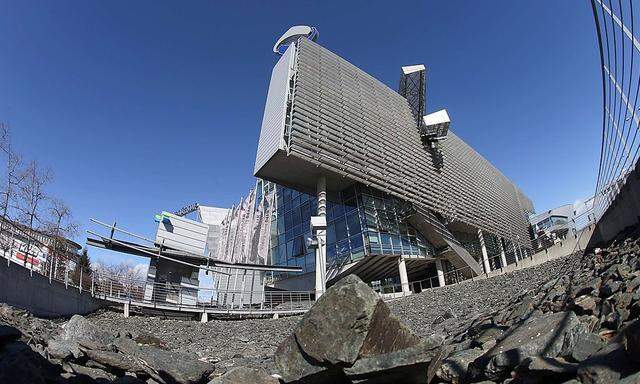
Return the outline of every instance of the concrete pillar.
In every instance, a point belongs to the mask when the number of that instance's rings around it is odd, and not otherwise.
[[[203,312],[201,315],[200,322],[203,323],[207,323],[208,321],[208,314],[207,312]]]
[[[130,304],[129,302],[125,302],[124,305],[124,317],[127,318],[130,316]]]
[[[402,256],[398,258],[398,264],[400,280],[403,294],[408,294],[411,292],[410,290],[405,260]]]
[[[481,248],[483,262],[485,273],[488,274],[491,270],[489,261],[488,256],[488,254],[483,234],[481,230],[482,229],[478,229],[478,235],[479,241]]]
[[[440,287],[445,286],[444,270],[443,267],[441,259],[437,258],[436,257],[435,263],[437,272],[438,282]]]
[[[500,251],[500,256],[502,269],[503,268],[507,266],[507,264],[506,256],[503,244],[502,238],[498,238],[498,243]]]
[[[318,246],[316,250],[315,265],[315,293],[316,301],[325,292],[326,284],[326,230],[316,230],[316,238],[318,242]],[[318,205],[317,216],[322,216],[326,217],[326,180],[325,176],[320,176],[317,183],[317,193]]]

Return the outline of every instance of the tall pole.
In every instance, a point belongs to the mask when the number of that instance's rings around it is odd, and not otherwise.
[[[316,251],[315,264],[315,287],[316,301],[325,292],[326,276],[326,229],[316,230],[316,237],[318,244]],[[326,176],[320,176],[317,183],[317,192],[318,206],[317,215],[319,216],[326,217]]]

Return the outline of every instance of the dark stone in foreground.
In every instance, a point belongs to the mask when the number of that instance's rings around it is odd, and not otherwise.
[[[397,383],[416,384],[429,383],[435,375],[435,368],[439,366],[442,360],[447,353],[446,349],[441,347],[441,343],[429,340],[415,346],[397,351],[357,360],[352,367],[344,369],[345,374],[354,383],[365,383],[369,384],[384,383]]]
[[[575,329],[582,326],[573,312],[550,313],[530,319],[524,323],[515,325],[506,332],[506,336],[484,355],[474,361],[474,376],[482,376],[493,380],[506,378],[512,370],[526,359],[533,356],[554,357],[559,355],[563,348],[568,346],[565,340],[570,341],[572,333]]]
[[[210,364],[196,360],[192,357],[181,353],[162,350],[158,348],[149,346],[140,346],[140,351],[133,356],[146,372],[150,374],[155,379],[167,383],[194,384],[199,383],[206,379],[210,373],[214,372],[214,367]]]
[[[209,384],[278,384],[279,382],[277,379],[269,375],[265,370],[243,367],[238,367],[232,369],[220,377],[216,378],[209,382]]]
[[[439,360],[443,357],[439,346],[431,342],[421,345],[419,339],[391,313],[382,299],[367,285],[353,274],[342,279],[329,289],[302,318],[292,335],[279,345],[275,355],[275,361],[278,372],[285,382],[323,383],[330,382],[334,383],[349,382],[347,376],[359,382],[363,381],[373,383],[373,377],[377,375],[399,378],[398,382],[425,383],[427,378],[433,376],[435,372],[426,372],[432,359]],[[421,377],[420,381],[416,381],[415,377]]]
[[[19,330],[13,327],[1,324],[0,325],[0,347],[5,344],[16,340],[20,338],[22,334]]]

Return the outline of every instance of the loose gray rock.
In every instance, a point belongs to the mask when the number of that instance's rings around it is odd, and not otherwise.
[[[616,342],[611,342],[595,354],[581,363],[577,372],[577,376],[580,381],[585,384],[605,384],[617,382],[622,377],[633,371],[633,363],[628,357],[622,345]]]
[[[285,381],[311,380],[310,376],[315,376],[314,380],[320,380],[320,377],[344,377],[339,368],[352,366],[357,359],[377,356],[417,345],[420,340],[394,316],[390,314],[390,310],[378,295],[355,275],[351,275],[342,279],[329,289],[302,318],[292,335],[279,345],[275,355],[277,371]]]
[[[64,329],[61,338],[64,340],[79,342],[88,342],[96,344],[98,346],[105,346],[114,341],[115,337],[107,332],[99,328],[81,315],[75,315],[64,325]]]
[[[140,346],[139,351],[133,356],[138,364],[153,378],[160,383],[195,384],[203,382],[214,370],[214,366],[208,363],[200,361],[191,356],[185,354],[163,350],[152,346]]]
[[[479,373],[476,369],[480,370],[485,377],[493,380],[506,378],[511,370],[517,366],[528,357],[540,356],[545,357],[556,357],[561,351],[565,342],[565,336],[575,328],[581,325],[576,316],[573,312],[559,312],[546,314],[514,326],[506,332],[506,336],[501,340],[488,352],[473,363],[475,375]]]
[[[111,382],[115,380],[116,376],[114,375],[99,369],[85,367],[81,365],[69,362],[64,364],[69,368],[68,371],[74,374],[85,381],[87,377],[94,381],[102,381]]]
[[[53,339],[48,342],[47,346],[47,350],[50,357],[62,360],[67,360],[76,359],[80,358],[83,354],[77,342],[69,340],[59,339]]]
[[[435,340],[428,340],[417,345],[400,350],[357,360],[354,365],[343,370],[351,382],[372,384],[377,383],[427,384],[432,380],[444,357],[449,351],[441,347],[441,343]]]
[[[590,332],[586,332],[578,335],[573,345],[566,348],[562,351],[562,356],[563,356],[575,362],[581,362],[585,360],[602,348],[605,343],[599,335]]]
[[[232,369],[220,377],[216,378],[209,382],[209,384],[279,384],[279,380],[269,375],[265,370],[245,367],[237,367]]]
[[[436,376],[443,381],[455,383],[463,382],[467,374],[469,364],[484,353],[486,352],[481,349],[475,348],[455,352],[445,358],[436,372]]]

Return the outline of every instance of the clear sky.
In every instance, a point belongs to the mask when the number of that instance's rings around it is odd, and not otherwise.
[[[601,121],[601,81],[596,36],[588,1],[388,1],[299,1],[287,2],[201,1],[179,2],[143,1],[0,1],[0,121],[10,122],[16,147],[28,158],[35,158],[55,171],[56,178],[49,191],[71,205],[77,221],[87,230],[90,217],[117,222],[133,231],[153,236],[155,225],[152,216],[162,210],[172,211],[192,203],[229,207],[253,186],[252,169],[270,73],[276,58],[271,49],[276,39],[291,25],[304,24],[319,27],[319,42],[396,90],[401,66],[420,63],[427,65],[427,111],[447,108],[455,132],[523,189],[540,211],[593,194],[599,156]],[[90,250],[92,254],[107,258],[106,253]],[[84,244],[84,232],[77,237]]]

